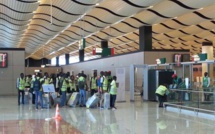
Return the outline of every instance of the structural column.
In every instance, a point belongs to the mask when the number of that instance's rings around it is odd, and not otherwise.
[[[101,48],[103,49],[104,48],[108,48],[108,41],[106,40],[102,40],[101,43]]]
[[[59,57],[56,57],[56,66],[59,66]]]
[[[152,51],[152,26],[143,26],[139,27],[139,50],[142,51]]]
[[[69,54],[65,54],[65,61],[66,65],[69,65],[69,61],[70,55]]]
[[[79,62],[83,62],[84,60],[84,49],[80,50],[79,51]]]
[[[211,42],[203,42],[202,45],[202,53],[207,53],[207,59],[209,60],[213,60],[214,59],[213,56],[213,43]],[[204,76],[204,73],[207,72],[209,73],[209,76],[212,80],[213,78],[213,65],[206,66],[208,65],[205,63],[203,64],[202,65],[202,76]]]
[[[105,57],[108,56],[107,50],[108,46],[108,41],[106,40],[102,40],[101,43],[102,54],[101,57]]]

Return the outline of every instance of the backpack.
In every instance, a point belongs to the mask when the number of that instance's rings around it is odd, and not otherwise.
[[[33,89],[37,91],[39,91],[41,87],[41,84],[39,80],[37,78],[33,83]]]
[[[83,81],[78,81],[78,85],[79,89],[84,89],[85,87],[85,82]]]

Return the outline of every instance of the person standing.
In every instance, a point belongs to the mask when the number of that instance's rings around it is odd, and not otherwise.
[[[40,99],[40,101],[41,111],[43,108],[43,103],[42,92],[41,88],[43,88],[41,86],[42,84],[39,76],[35,76],[34,80],[33,81],[33,90],[35,94],[35,100],[36,98],[35,102],[36,106],[36,110],[38,110],[38,103]]]
[[[115,76],[114,75],[112,81],[110,85],[111,85],[110,90],[110,108],[112,108],[112,110],[116,110],[115,103],[117,95],[117,87],[116,83],[117,77]]]
[[[33,86],[36,76],[34,75],[32,75],[31,84],[31,89],[30,89],[32,96],[32,104],[35,104],[35,92],[33,88]]]
[[[107,72],[105,72],[103,78],[103,80],[102,89],[104,93],[107,92],[108,86],[108,76]]]
[[[166,96],[167,86],[165,83],[164,85],[160,85],[156,90],[155,94],[157,95],[159,102],[159,107],[163,107],[163,101],[164,103]]]
[[[99,91],[96,89],[98,89],[97,86],[97,75],[95,72],[93,77],[91,77],[90,85],[91,95],[92,96]]]
[[[62,79],[62,83],[60,87],[62,96],[61,97],[61,107],[65,106],[66,104],[66,95],[68,82],[66,76],[66,74],[61,75],[63,76]]]
[[[67,72],[66,75],[66,80],[69,81],[70,81],[70,72]],[[70,85],[68,81],[67,88],[67,93],[68,93],[72,92],[70,91],[71,89],[70,90]]]
[[[182,80],[182,79],[175,74],[172,75],[173,80],[173,84],[177,85],[176,86],[177,89],[180,84],[181,84]]]
[[[84,88],[85,88],[85,84],[86,84],[84,76],[81,74],[79,74],[78,82],[79,94],[80,92],[79,106],[82,107],[86,106],[86,92]]]
[[[108,71],[108,89],[106,90],[110,91],[110,84],[112,81],[111,71]]]
[[[71,75],[69,81],[70,91],[71,93],[76,92],[76,86],[75,79],[74,75]]]
[[[210,80],[209,76],[208,78],[208,73],[206,72],[205,71],[204,76],[202,81],[202,85],[204,92],[209,92]],[[206,93],[204,93],[204,101],[209,101],[210,99],[210,94]]]
[[[17,83],[18,95],[18,105],[20,105],[20,92],[22,95],[21,94],[22,98],[21,100],[23,105],[24,103],[24,96],[25,82],[24,73],[21,73],[20,76],[21,77],[17,79]]]

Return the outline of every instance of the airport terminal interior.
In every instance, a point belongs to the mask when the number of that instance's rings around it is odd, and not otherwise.
[[[214,58],[215,24],[215,0],[0,0],[0,119],[0,134],[171,134],[215,134],[215,62]]]

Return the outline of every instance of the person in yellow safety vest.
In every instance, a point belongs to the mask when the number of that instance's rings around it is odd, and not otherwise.
[[[67,72],[66,75],[66,80],[69,81],[70,79],[70,72]],[[70,93],[70,83],[68,81],[67,86],[67,93]]]
[[[90,84],[91,96],[92,96],[99,91],[96,89],[98,89],[97,84],[97,75],[95,72],[93,77],[91,77]]]
[[[110,92],[109,91],[110,95],[110,108],[112,108],[112,110],[116,110],[115,103],[117,95],[117,82],[116,84],[117,77],[115,76],[114,75],[112,81],[110,85],[111,85]]]
[[[157,95],[159,102],[159,107],[163,107],[163,103],[165,100],[166,94],[168,91],[167,86],[169,85],[165,84],[162,84],[164,85],[160,85],[156,90],[155,94]]]
[[[33,80],[33,89],[35,94],[35,98],[36,110],[38,110],[38,101],[40,100],[41,111],[43,108],[43,99],[42,94],[43,96],[42,86],[41,86],[43,82],[44,84],[44,78],[41,78],[41,74],[37,74]]]
[[[79,73],[78,84],[79,92],[80,96],[79,101],[79,106],[81,107],[85,107],[86,105],[86,93],[85,88],[86,82],[83,74]],[[82,98],[83,96],[83,100]]]
[[[63,74],[61,88],[60,87],[61,91],[61,95],[62,93],[61,100],[61,106],[60,104],[61,107],[65,106],[66,102],[66,95],[68,82],[66,78],[66,74]]]
[[[30,88],[31,84],[31,75],[27,75],[25,81],[25,88],[28,89]]]
[[[107,73],[105,70],[104,75],[102,78],[103,82],[102,80],[102,93],[100,103],[100,108],[103,109],[104,99],[104,93],[108,92],[107,88],[108,90],[108,80]]]
[[[37,76],[33,75],[32,74],[31,83],[30,90],[32,94],[32,104],[35,104],[35,93],[33,87],[33,82],[35,81],[35,77]]]
[[[71,75],[69,80],[70,92],[72,93],[76,91],[76,86],[75,79],[73,75]]]
[[[107,90],[108,88],[108,76],[107,72],[105,72],[103,78],[103,82],[102,87],[103,93],[108,92]]]
[[[24,96],[25,84],[25,80],[24,75],[22,72],[20,75],[20,78],[17,79],[17,83],[18,95],[18,105],[20,105],[20,93],[22,94],[22,98],[21,101],[22,99],[22,104],[24,104]]]
[[[110,84],[112,81],[111,71],[108,71],[107,73],[108,77],[107,75],[108,79],[108,91],[110,91],[110,86],[111,88]]]

